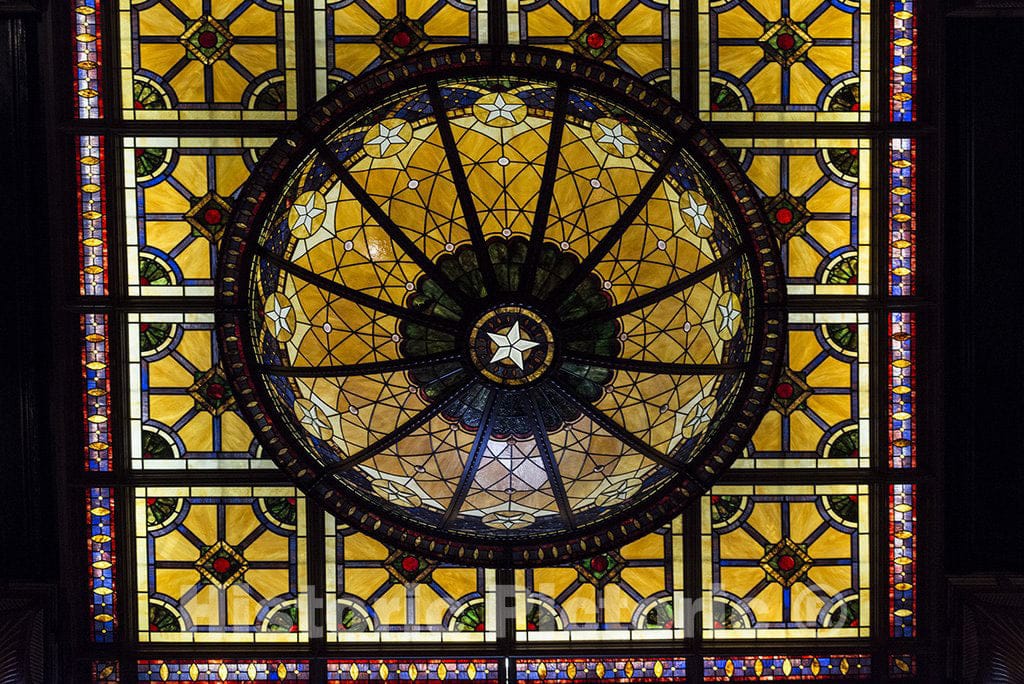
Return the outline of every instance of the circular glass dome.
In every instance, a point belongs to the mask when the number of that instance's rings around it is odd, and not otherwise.
[[[766,408],[781,358],[783,298],[778,253],[749,186],[722,145],[664,94],[620,72],[554,52],[507,48],[475,48],[433,52],[380,70],[324,99],[266,154],[240,195],[223,247],[218,280],[219,336],[241,409],[268,453],[309,495],[345,521],[393,545],[462,563],[528,565],[566,561],[620,545],[665,522],[698,496],[741,451]]]

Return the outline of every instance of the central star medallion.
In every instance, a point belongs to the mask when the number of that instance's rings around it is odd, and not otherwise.
[[[526,307],[511,305],[498,307],[484,313],[470,331],[469,347],[474,365],[484,377],[500,385],[525,385],[537,379],[550,367],[554,354],[554,346],[550,326],[536,313]]]
[[[525,370],[523,353],[540,346],[541,343],[532,341],[522,335],[519,321],[516,321],[506,333],[486,333],[497,347],[490,362],[493,363],[507,359],[521,370]]]

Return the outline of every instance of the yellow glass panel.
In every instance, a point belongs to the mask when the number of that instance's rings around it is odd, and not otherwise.
[[[230,217],[235,193],[248,178],[262,150],[272,144],[272,139],[128,137],[124,142],[125,207],[127,236],[126,253],[128,276],[128,294],[137,296],[184,295],[212,295],[218,243]]]
[[[476,642],[495,641],[497,634],[496,580],[494,570],[461,566],[432,560],[389,547],[327,516],[327,635],[330,640],[347,642]]]
[[[464,218],[438,130],[431,125],[409,132],[409,143],[394,155],[381,158],[367,156],[352,166],[352,175],[375,201],[409,236],[418,247],[432,260],[445,251],[452,252],[451,246],[467,242],[469,237]],[[380,130],[371,128],[366,134],[372,137]]]
[[[293,487],[145,487],[134,490],[139,626],[139,641],[170,643],[210,641],[259,642],[299,642],[309,638],[306,588],[305,503]]]
[[[684,634],[682,583],[682,521],[678,519],[671,524],[622,547],[616,551],[580,561],[571,565],[543,567],[516,571],[516,621],[517,639],[530,642],[614,639],[644,640],[681,638]]]
[[[763,199],[769,223],[782,243],[782,256],[786,268],[788,293],[802,295],[867,295],[871,293],[870,194],[871,149],[868,139],[754,139],[732,139],[725,141],[736,153],[743,168]]]
[[[131,452],[132,467],[142,470],[272,468],[272,463],[260,458],[260,450],[254,436],[239,414],[228,381],[219,366],[219,354],[214,336],[214,320],[211,314],[128,313]]]
[[[790,314],[786,366],[782,372],[767,414],[758,427],[744,457],[736,461],[736,468],[835,467],[870,467],[870,426],[869,319],[867,314]]]
[[[871,0],[800,0],[772,0],[738,3],[725,0],[697,0],[700,42],[699,93],[699,112],[703,119],[730,121],[832,121],[865,122],[870,120],[871,43],[870,36]]]
[[[348,0],[313,0],[317,97],[322,97],[339,85],[383,64],[431,49],[487,42],[487,0],[426,0],[355,2]]]
[[[679,99],[681,86],[680,71],[680,0],[656,0],[640,3],[627,0],[550,0],[538,2],[511,0],[506,5],[508,13],[509,42],[540,46],[574,53],[581,56],[606,62],[656,85]]]
[[[123,116],[127,119],[154,120],[282,120],[297,113],[293,0],[260,3],[255,0],[214,0],[206,4],[184,0],[162,3],[146,3],[120,0],[119,15],[121,36],[120,55]]]
[[[818,485],[814,486],[719,486],[701,500],[702,532],[703,634],[705,639],[856,638],[870,635],[869,547],[868,490],[867,485]]]

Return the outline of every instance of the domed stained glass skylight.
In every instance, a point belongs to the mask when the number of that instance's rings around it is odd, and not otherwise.
[[[542,51],[478,48],[435,52],[384,69],[324,99],[266,154],[240,195],[219,270],[219,331],[227,369],[243,410],[267,452],[304,489],[342,519],[394,545],[467,563],[527,565],[565,561],[617,546],[664,522],[698,497],[743,448],[766,407],[781,358],[783,301],[778,254],[748,184],[727,153],[700,123],[659,91],[596,63]]]

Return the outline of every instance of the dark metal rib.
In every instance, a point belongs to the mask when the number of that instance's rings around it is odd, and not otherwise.
[[[496,416],[494,409],[497,394],[496,390],[490,390],[482,415],[482,421],[473,442],[470,453],[459,482],[440,524],[441,529],[444,529],[463,504],[476,475],[491,434]]]
[[[568,279],[558,286],[549,297],[549,301],[556,297],[560,298],[572,293],[619,241],[664,180],[684,145],[683,138],[675,141],[656,171],[652,175],[639,193],[613,225],[608,230],[595,247],[570,275]]]
[[[680,375],[720,375],[735,372],[745,372],[753,369],[750,363],[707,364],[687,363],[677,363],[608,357],[595,355],[567,352],[562,355],[565,361],[615,370],[621,370],[657,374]]]
[[[531,292],[535,283],[539,259],[549,218],[561,149],[561,144],[566,121],[569,90],[568,81],[560,81],[556,92],[547,153],[531,231],[531,237],[519,284],[519,291],[526,293]]]
[[[396,444],[435,417],[475,384],[456,383],[443,392],[432,404],[395,429],[387,436],[351,455],[341,462],[326,469],[318,479],[321,480],[328,475],[349,469],[377,455],[386,449]]]
[[[433,280],[450,296],[462,306],[467,302],[465,296],[455,283],[437,267],[413,241],[406,232],[393,221],[390,217],[373,199],[329,148],[323,140],[318,138],[313,142],[320,154],[326,161],[340,181],[366,211],[388,235],[395,244],[429,277]]]
[[[403,371],[450,361],[458,361],[462,356],[455,352],[445,352],[430,355],[343,365],[330,365],[310,367],[283,366],[277,365],[258,365],[257,370],[263,373],[286,377],[344,377],[368,375]]]
[[[457,333],[459,328],[454,322],[432,315],[406,308],[377,298],[351,288],[300,266],[269,251],[264,246],[257,249],[260,257],[266,258],[284,271],[329,293],[379,312],[401,319],[412,321],[434,329]]]
[[[444,148],[449,169],[470,237],[487,291],[491,294],[496,294],[499,290],[497,277],[488,253],[481,223],[461,160],[439,88],[433,81],[428,87],[428,94],[435,116],[438,131]]]
[[[541,454],[542,461],[547,472],[553,495],[557,503],[560,515],[568,528],[572,531],[576,529],[574,514],[568,498],[558,465],[548,438],[541,411],[534,394],[530,393],[530,400],[533,410],[535,427],[534,432],[535,441],[538,449]]]
[[[607,432],[621,441],[629,448],[673,471],[682,472],[685,468],[682,464],[676,463],[631,433],[602,411],[578,396],[575,392],[556,377],[553,381],[552,386],[556,391],[580,409],[582,413]]]
[[[565,329],[570,329],[597,322],[615,319],[639,310],[679,293],[699,283],[711,275],[719,272],[743,254],[739,249],[727,253],[710,263],[674,282],[656,289],[630,300],[606,309],[594,312],[576,320],[569,321],[564,324]]]

